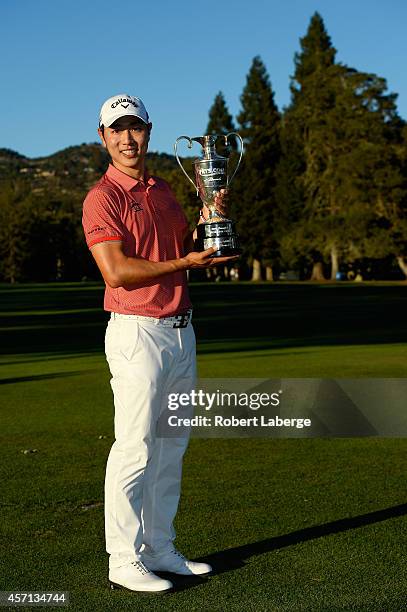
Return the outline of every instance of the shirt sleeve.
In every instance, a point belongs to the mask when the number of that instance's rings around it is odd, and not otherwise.
[[[118,206],[107,193],[101,190],[93,190],[86,196],[83,206],[83,210],[82,223],[87,245],[90,249],[95,244],[111,240],[123,240],[123,233],[124,226],[120,216]]]

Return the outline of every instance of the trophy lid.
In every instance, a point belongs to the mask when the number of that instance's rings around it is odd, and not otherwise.
[[[195,141],[202,145],[203,152],[204,157],[200,159],[227,159],[218,155],[215,148],[215,144],[217,139],[217,135],[212,135],[207,135],[195,137],[191,138],[192,141]]]

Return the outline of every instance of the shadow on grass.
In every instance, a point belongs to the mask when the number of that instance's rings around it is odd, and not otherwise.
[[[252,557],[272,551],[329,535],[342,532],[376,523],[407,514],[407,503],[349,518],[341,519],[320,525],[302,529],[283,535],[229,549],[215,553],[199,559],[210,564],[213,568],[213,574],[219,574],[243,567],[246,561]],[[178,581],[179,576],[172,579],[176,591],[188,588],[185,580]],[[195,586],[196,582],[192,582],[189,586]]]
[[[25,382],[40,381],[52,379],[69,377],[78,375],[82,375],[93,370],[82,370],[80,371],[75,371],[55,373],[33,375],[27,376],[13,377],[0,379],[0,385],[12,384],[17,383]]]
[[[225,550],[195,560],[209,563],[213,569],[213,575],[227,572],[244,567],[248,559],[255,556],[325,536],[350,530],[379,522],[407,514],[407,504],[402,504],[350,518],[341,519],[320,525],[302,529],[283,535]],[[209,576],[205,577],[194,576],[186,577],[171,574],[171,579],[176,593],[196,586],[205,582]],[[156,572],[162,576],[169,576],[163,572]]]
[[[199,343],[198,353],[223,352],[309,346],[398,343],[407,341],[407,327],[404,322],[407,300],[406,286],[397,285],[384,286],[372,285],[250,284],[246,283],[194,284],[189,287],[194,308],[194,325]],[[40,353],[61,351],[78,355],[95,350],[103,350],[104,334],[109,314],[103,311],[103,287],[95,285],[90,286],[78,284],[65,286],[54,285],[13,289],[0,289],[1,354]]]
[[[37,363],[43,361],[53,361],[71,359],[75,357],[81,358],[86,357],[98,357],[102,356],[104,359],[104,353],[102,348],[96,349],[78,353],[71,351],[62,351],[58,352],[56,351],[29,353],[25,353],[25,358],[21,358],[21,354],[7,360],[1,359],[1,366],[26,364]]]

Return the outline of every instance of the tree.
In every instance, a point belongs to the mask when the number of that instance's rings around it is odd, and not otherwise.
[[[288,244],[297,240],[306,254],[314,257],[314,272],[319,253],[324,257],[329,256],[331,264],[331,280],[336,279],[340,259],[351,260],[360,257],[369,250],[379,202],[390,204],[399,197],[400,175],[392,148],[399,121],[396,110],[394,94],[386,94],[386,81],[374,75],[360,72],[347,66],[334,63],[335,54],[321,17],[316,13],[311,20],[307,34],[301,41],[302,53],[295,56],[296,70],[292,85],[292,103],[287,112],[287,124],[292,126],[292,132],[302,140],[303,169],[300,178],[304,201],[303,210],[299,209],[299,217],[291,228]]]
[[[2,181],[2,188],[0,192],[0,277],[7,282],[14,283],[24,279],[24,266],[30,257],[31,229],[32,221],[31,217],[29,187],[27,183],[13,179]]]
[[[306,144],[307,167],[302,177],[307,200],[304,211],[307,216],[306,221],[314,243],[320,251],[331,256],[331,280],[335,279],[339,266],[339,258],[350,259],[357,257],[362,253],[369,226],[377,215],[377,205],[386,202],[389,206],[397,195],[393,190],[400,182],[399,170],[392,160],[392,125],[397,123],[397,114],[393,95],[386,95],[386,82],[375,75],[362,73],[344,66],[332,66],[327,72],[327,89],[333,100],[331,108],[326,110],[324,121],[310,126]]]
[[[305,168],[305,164],[302,135],[297,128],[297,124],[291,120],[290,114],[286,111],[282,118],[280,133],[281,155],[276,171],[275,205],[274,226],[282,268],[302,268],[307,267],[307,259],[313,259],[311,253],[306,257],[307,244],[304,238],[299,235],[300,223],[302,219],[305,198],[301,178]]]
[[[239,130],[245,144],[245,153],[241,171],[237,175],[235,191],[237,195],[235,205],[235,216],[245,253],[253,262],[253,279],[259,280],[261,262],[271,267],[276,257],[276,242],[273,230],[273,219],[275,200],[276,167],[280,156],[279,130],[280,116],[274,100],[274,96],[266,69],[260,57],[255,57],[251,66],[241,98],[242,109],[238,116]]]
[[[309,139],[312,126],[318,126],[324,123],[325,114],[331,108],[333,103],[326,88],[327,72],[334,64],[336,51],[326,30],[321,16],[316,12],[311,19],[306,35],[300,39],[301,52],[294,55],[295,73],[291,80],[291,103],[284,116],[283,145],[285,149],[283,162],[278,171],[279,198],[285,189],[288,199],[285,203],[290,218],[282,235],[281,246],[282,254],[291,261],[301,255],[303,259],[310,260],[312,267],[311,279],[323,280],[323,255],[316,246],[311,243],[309,233],[304,226],[304,207],[312,196],[307,190],[304,174],[312,164],[312,152],[309,146]]]
[[[321,76],[325,70],[334,65],[335,61],[336,50],[332,45],[330,37],[328,34],[321,16],[318,12],[315,12],[311,19],[306,35],[300,39],[301,53],[295,53],[294,59],[295,69],[295,74],[291,81],[292,105],[294,105],[313,93],[316,106],[308,109],[311,113],[318,109],[318,89],[315,90],[315,82],[313,77],[317,74]]]
[[[401,142],[398,146],[398,157],[401,166],[402,188],[399,190],[396,207],[388,207],[386,216],[391,225],[391,229],[390,233],[392,242],[389,251],[395,256],[400,269],[407,281],[407,124],[401,126],[400,132],[402,136]]]
[[[209,111],[209,119],[205,134],[212,134],[218,136],[216,143],[216,150],[217,154],[228,159],[228,175],[231,176],[238,161],[238,143],[236,137],[232,136],[228,139],[228,144],[226,145],[223,136],[235,131],[235,127],[232,116],[229,112],[222,92],[219,91],[215,98],[212,106]],[[219,269],[209,270],[206,271],[207,278],[210,278],[213,272],[216,276],[227,274],[227,267]]]
[[[205,134],[226,135],[231,132],[235,132],[235,128],[232,116],[229,112],[222,92],[221,91],[215,96],[214,102],[209,111],[209,119]],[[225,157],[229,157],[230,153],[237,150],[237,143],[235,138],[231,136],[228,147],[226,147],[222,138],[218,138],[216,145],[217,153]]]
[[[407,127],[402,121],[397,122],[393,121],[388,130],[386,145],[380,149],[380,158],[377,162],[376,180],[372,186],[373,214],[370,219],[362,245],[362,251],[365,256],[376,260],[391,257],[395,259],[402,273],[407,281]]]

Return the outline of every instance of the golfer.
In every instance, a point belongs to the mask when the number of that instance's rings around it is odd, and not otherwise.
[[[169,392],[187,393],[194,387],[196,375],[195,337],[191,322],[191,304],[187,287],[186,270],[209,268],[237,258],[213,258],[214,247],[202,252],[193,252],[193,238],[182,210],[166,181],[148,174],[145,161],[152,126],[143,101],[126,93],[108,98],[101,108],[98,133],[111,158],[107,172],[89,192],[83,205],[83,226],[87,243],[105,282],[104,308],[111,313],[106,332],[105,349],[110,370],[115,410],[114,424],[115,438],[107,461],[105,485],[105,525],[106,549],[109,555],[109,579],[111,588],[126,588],[133,591],[163,592],[171,589],[173,583],[157,576],[153,571],[163,571],[186,575],[203,575],[212,571],[209,565],[188,560],[174,548],[175,533],[173,524],[180,496],[182,461],[189,437],[156,437],[156,424],[167,404]],[[226,194],[223,190],[215,200],[219,212],[226,214]],[[205,219],[209,212],[205,206],[200,214]]]

